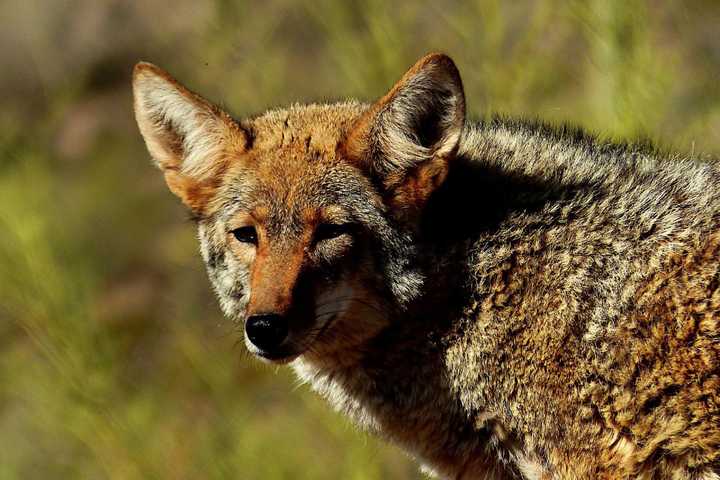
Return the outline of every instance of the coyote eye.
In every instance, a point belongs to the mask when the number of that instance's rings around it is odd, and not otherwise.
[[[317,228],[315,232],[315,242],[320,241],[332,239],[351,232],[351,225],[346,223],[347,224],[320,224]]]
[[[245,227],[237,228],[231,232],[239,242],[246,243],[257,245],[257,233],[255,227],[251,226],[247,226]]]

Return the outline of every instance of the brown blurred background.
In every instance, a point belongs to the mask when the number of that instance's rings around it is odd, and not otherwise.
[[[701,158],[720,153],[720,2],[710,0],[660,2],[631,0],[384,2],[379,0],[282,2],[278,1],[60,1],[8,0],[0,4],[0,99],[0,479],[92,478],[105,479],[333,479],[422,478],[404,454],[358,432],[294,379],[287,369],[264,367],[246,355],[239,336],[219,313],[197,251],[193,226],[150,162],[131,114],[130,71],[138,59],[158,63],[192,88],[217,101],[239,117],[289,102],[378,97],[422,54],[438,49],[453,55],[463,75],[470,114],[479,118],[495,112],[577,123],[608,138],[648,137],[668,148]]]

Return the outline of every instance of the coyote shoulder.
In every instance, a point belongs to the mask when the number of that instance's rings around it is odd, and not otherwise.
[[[266,362],[288,363],[306,382],[360,425],[400,445],[440,478],[613,479],[629,478],[720,479],[720,174],[714,164],[665,154],[643,145],[601,142],[578,130],[499,118],[478,122],[466,120],[463,87],[453,60],[441,53],[424,56],[378,102],[294,106],[239,121],[181,85],[160,68],[142,62],[135,67],[133,85],[136,118],[148,148],[172,192],[186,204],[197,221],[202,257],[224,313],[244,328],[246,348]]]

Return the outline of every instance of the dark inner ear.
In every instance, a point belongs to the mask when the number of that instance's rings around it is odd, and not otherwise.
[[[423,114],[417,116],[413,126],[418,138],[418,143],[423,147],[430,148],[436,145],[442,137],[441,123],[442,119],[442,115],[438,107],[434,106]]]
[[[157,118],[157,116],[153,119],[158,127],[170,132],[171,136],[167,140],[167,148],[169,148],[176,157],[180,159],[184,157],[185,153],[183,145],[186,137],[181,133],[181,129],[175,123],[172,119],[164,117]]]

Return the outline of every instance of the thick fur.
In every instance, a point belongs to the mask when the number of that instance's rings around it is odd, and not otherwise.
[[[659,153],[644,145],[603,143],[580,131],[500,118],[487,122],[466,122],[461,80],[450,58],[436,54],[423,58],[378,103],[295,106],[238,122],[186,89],[157,67],[140,63],[135,72],[136,115],[149,148],[173,190],[197,217],[202,255],[224,312],[241,326],[248,314],[271,311],[291,318],[289,340],[271,356],[247,342],[252,352],[276,362],[289,362],[301,378],[362,427],[398,443],[441,478],[611,479],[624,478],[703,480],[720,479],[720,171],[712,164]],[[231,232],[249,224],[258,230],[257,246],[236,241]],[[326,239],[317,233],[325,224],[350,226],[339,235]]]

